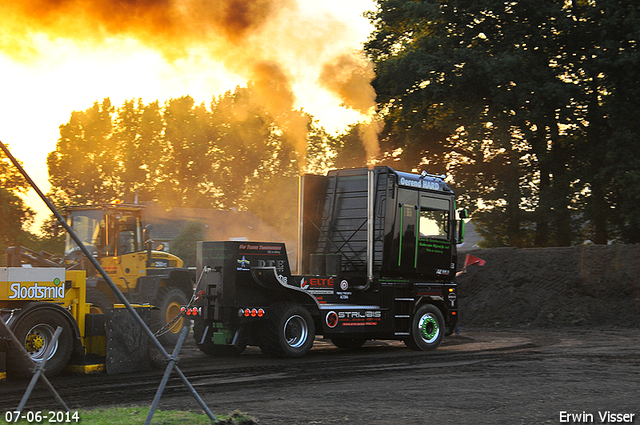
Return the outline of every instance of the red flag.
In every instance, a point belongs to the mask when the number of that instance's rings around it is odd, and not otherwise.
[[[472,255],[467,254],[465,260],[464,265],[462,270],[456,273],[456,276],[459,276],[467,272],[466,271],[467,266],[476,264],[480,266],[484,266],[486,263],[486,261]]]
[[[476,264],[480,266],[484,266],[487,262],[484,260],[469,254],[467,254],[466,257],[464,267],[465,268],[470,265],[472,265]]]

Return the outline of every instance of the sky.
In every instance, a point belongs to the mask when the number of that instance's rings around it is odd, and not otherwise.
[[[265,102],[282,95],[285,107],[302,108],[316,118],[327,131],[335,133],[356,122],[371,120],[376,95],[368,83],[373,77],[372,67],[358,53],[373,28],[362,13],[374,9],[374,0],[217,0],[214,7],[209,0],[133,0],[136,10],[115,10],[116,0],[14,0],[0,5],[0,139],[23,164],[26,170],[43,192],[49,191],[46,157],[55,148],[59,135],[59,126],[68,122],[72,111],[89,109],[95,101],[109,97],[113,105],[119,106],[127,99],[140,98],[146,103],[189,95],[199,102],[209,102],[212,98],[249,81],[264,80]],[[33,232],[48,215],[47,208],[33,190],[26,197],[26,203],[38,213]],[[271,83],[278,78],[278,91]],[[227,5],[227,10],[210,10]],[[171,9],[157,6],[172,4]]]

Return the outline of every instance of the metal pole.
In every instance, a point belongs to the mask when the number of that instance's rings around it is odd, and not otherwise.
[[[374,276],[373,270],[374,268],[374,262],[375,254],[374,249],[375,227],[375,218],[374,209],[376,192],[375,194],[375,173],[374,169],[369,169],[367,172],[367,217],[367,244],[366,248],[367,264],[367,286],[373,282]]]
[[[187,335],[188,327],[184,326],[182,329],[179,339],[174,349],[171,359],[168,364],[159,387],[158,388],[148,415],[145,422],[145,425],[149,425],[151,421],[170,376],[174,368],[178,361],[178,355],[180,350]],[[195,397],[199,398],[196,392]],[[212,421],[216,420],[214,417]]]
[[[149,336],[156,347],[166,360],[171,361],[171,357],[132,306],[100,264],[86,247],[53,204],[39,188],[22,167],[4,144],[0,140],[0,146],[7,156],[49,208],[87,258],[100,274],[118,298],[124,305],[141,327],[144,332]],[[199,396],[195,398],[213,422],[215,418]],[[189,382],[185,378],[183,381],[188,388],[193,394],[197,394]],[[179,372],[179,368],[175,366],[176,372]]]

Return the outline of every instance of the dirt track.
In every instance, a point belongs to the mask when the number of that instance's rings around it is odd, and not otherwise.
[[[598,412],[634,414],[634,423],[640,423],[640,330],[573,330],[559,331],[511,331],[473,330],[448,338],[440,349],[431,353],[418,353],[408,350],[400,343],[371,342],[357,352],[338,349],[320,339],[309,355],[298,360],[279,360],[267,358],[251,347],[237,359],[214,360],[201,354],[190,341],[181,354],[180,367],[212,411],[219,414],[240,410],[256,417],[261,424],[443,424],[522,424],[561,423],[560,412],[593,414],[594,423],[599,423]],[[161,371],[136,375],[59,377],[51,381],[71,408],[87,408],[109,405],[150,405],[161,376]],[[199,411],[199,406],[177,378],[172,378],[160,405],[162,409],[185,409]],[[27,383],[8,382],[0,385],[2,411],[17,406]],[[46,390],[39,388],[26,406],[33,410],[58,408]]]
[[[472,266],[458,282],[462,309],[460,335],[449,337],[435,353],[414,353],[398,342],[369,341],[360,351],[341,350],[318,338],[313,350],[303,359],[285,360],[267,358],[251,347],[237,359],[213,359],[199,352],[190,337],[182,351],[179,366],[212,411],[221,415],[238,409],[257,418],[261,424],[485,424],[604,423],[599,417],[609,411],[619,423],[640,423],[640,285],[640,246],[586,247],[533,250],[498,249],[473,252],[489,262],[483,267]],[[117,405],[151,405],[163,370],[139,374],[59,377],[51,381],[72,409]],[[160,404],[160,408],[199,410],[199,406],[177,378],[172,378]],[[0,382],[0,413],[17,406],[27,383]],[[26,407],[31,410],[59,409],[45,388],[39,386]]]

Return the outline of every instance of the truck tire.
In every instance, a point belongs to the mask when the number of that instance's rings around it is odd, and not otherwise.
[[[304,356],[311,348],[313,344],[315,336],[315,326],[312,318],[308,311],[303,307],[297,304],[290,304],[277,304],[271,308],[269,316],[265,321],[262,335],[262,339],[259,344],[262,352],[270,356],[295,358]]]
[[[180,289],[172,288],[163,288],[159,290],[158,295],[154,304],[158,309],[152,310],[151,321],[151,330],[155,333],[163,328],[176,317],[181,316],[170,328],[165,330],[157,337],[160,343],[166,346],[173,346],[177,343],[181,329],[185,326],[191,326],[191,320],[186,318],[181,315],[181,307],[188,304],[187,296]]]
[[[367,340],[364,338],[330,338],[331,341],[336,347],[346,349],[357,349],[361,347]]]
[[[91,314],[106,314],[107,308],[112,308],[113,304],[106,294],[100,290],[95,288],[87,288],[86,297],[86,301],[92,304],[90,311]]]
[[[412,325],[409,338],[404,342],[410,349],[418,351],[428,351],[436,349],[442,341],[445,332],[444,319],[442,314],[436,306],[429,304],[425,304],[420,307],[412,319]]]
[[[23,346],[32,360],[38,362],[43,360],[47,349],[51,345],[53,337],[57,327],[61,326],[62,330],[45,366],[45,375],[49,378],[60,373],[69,361],[73,350],[73,331],[68,321],[63,315],[63,313],[48,309],[34,309],[22,316],[12,329],[17,339]],[[7,356],[7,374],[14,378],[24,378],[31,375],[31,364],[24,359],[18,350],[15,348],[8,351]]]

